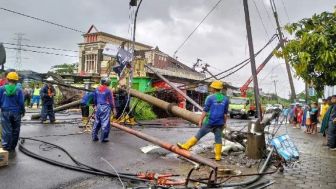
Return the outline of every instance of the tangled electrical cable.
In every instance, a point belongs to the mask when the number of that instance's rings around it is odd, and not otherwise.
[[[231,72],[226,75],[219,78],[217,79],[223,79],[237,72],[250,63],[250,57],[235,65],[228,69],[214,75],[201,80],[195,81],[188,84],[185,84],[178,87],[178,88],[183,89],[189,89],[193,88],[198,85],[198,84],[206,81],[214,77],[216,77],[228,72],[231,71],[233,72]],[[274,34],[270,39],[261,49],[257,51],[254,55],[256,57],[268,46],[277,38],[278,38],[278,34]],[[166,90],[174,90],[172,89],[163,89]],[[233,71],[231,70],[235,70]]]
[[[136,181],[145,182],[149,182],[148,180],[137,178],[137,174],[123,173],[118,173],[118,175],[114,173],[112,173],[99,169],[93,167],[86,164],[82,163],[77,160],[67,151],[63,148],[55,144],[50,143],[42,140],[31,138],[25,137],[21,137],[20,139],[19,146],[19,150],[25,154],[36,159],[38,159],[47,163],[58,166],[68,169],[82,172],[92,174],[103,176],[107,176],[115,178],[117,178],[119,174],[119,178],[126,179]],[[76,165],[76,166],[57,161],[52,159],[41,156],[33,152],[32,152],[25,147],[24,146],[25,141],[29,141],[28,140],[32,141],[41,142],[40,149],[44,146],[43,150],[47,151],[52,149],[56,149],[60,150],[66,154]]]

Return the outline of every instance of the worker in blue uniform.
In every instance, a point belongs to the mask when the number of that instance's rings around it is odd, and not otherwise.
[[[211,83],[210,89],[213,94],[209,95],[206,99],[204,108],[200,119],[198,125],[200,128],[196,135],[192,137],[183,144],[177,143],[178,147],[183,149],[188,150],[193,146],[203,137],[210,132],[213,132],[215,136],[215,143],[214,147],[215,155],[215,161],[221,161],[222,145],[222,134],[224,127],[226,123],[229,103],[229,99],[220,92],[223,88],[223,82],[216,80]]]
[[[53,108],[54,103],[55,89],[52,85],[51,83],[47,83],[41,88],[40,93],[41,98],[42,102],[41,119],[41,123],[47,123],[47,117],[49,117],[50,121],[50,123],[55,123],[55,114]],[[46,80],[50,80],[52,79],[48,79]]]
[[[93,141],[97,141],[99,140],[98,136],[98,132],[101,127],[101,142],[109,142],[108,138],[110,130],[110,124],[111,110],[113,110],[113,114],[116,115],[116,111],[113,93],[108,87],[110,83],[109,79],[104,77],[101,81],[101,85],[95,90],[94,95],[94,103],[96,111],[94,124],[92,132],[92,139]]]
[[[17,81],[18,83],[19,77],[16,72],[9,72],[7,76],[8,83],[0,88],[0,105],[2,113],[1,116],[1,121],[3,129],[2,134],[2,146],[4,150],[11,152],[15,152],[15,148],[17,145],[20,133],[21,120],[21,116],[24,116],[25,112],[24,102],[24,98],[22,90],[16,86]]]
[[[89,112],[90,108],[89,110],[90,105],[93,105],[94,93],[92,92],[86,92],[82,98],[81,101],[81,106],[82,120],[82,124],[85,125],[88,123],[89,119]]]

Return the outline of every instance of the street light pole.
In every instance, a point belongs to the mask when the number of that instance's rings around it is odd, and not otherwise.
[[[250,58],[252,75],[253,76],[254,90],[255,101],[257,113],[258,118],[261,119],[261,110],[259,98],[259,89],[257,75],[256,67],[255,63],[254,50],[253,46],[252,33],[251,29],[249,13],[248,4],[247,0],[243,0],[245,17],[246,26],[247,34],[249,49]]]

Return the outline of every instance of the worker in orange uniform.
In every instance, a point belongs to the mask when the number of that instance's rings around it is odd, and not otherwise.
[[[224,94],[220,93],[223,88],[223,82],[216,80],[211,83],[210,88],[212,94],[207,97],[205,102],[205,106],[198,124],[200,128],[195,136],[192,137],[183,144],[177,143],[178,147],[183,149],[188,150],[193,146],[204,136],[210,132],[213,132],[215,136],[215,144],[214,148],[215,154],[215,161],[221,161],[222,145],[222,132],[226,123],[229,103],[229,99]]]

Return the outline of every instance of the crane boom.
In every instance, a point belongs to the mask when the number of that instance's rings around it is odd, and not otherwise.
[[[263,63],[259,65],[256,71],[256,74],[260,74],[259,73],[265,66],[273,56],[273,52],[277,50],[281,47],[280,42],[274,49],[266,58],[263,62]],[[244,85],[240,88],[241,96],[243,97],[247,97],[247,93],[248,87],[251,83],[253,80],[253,76],[251,75]]]

